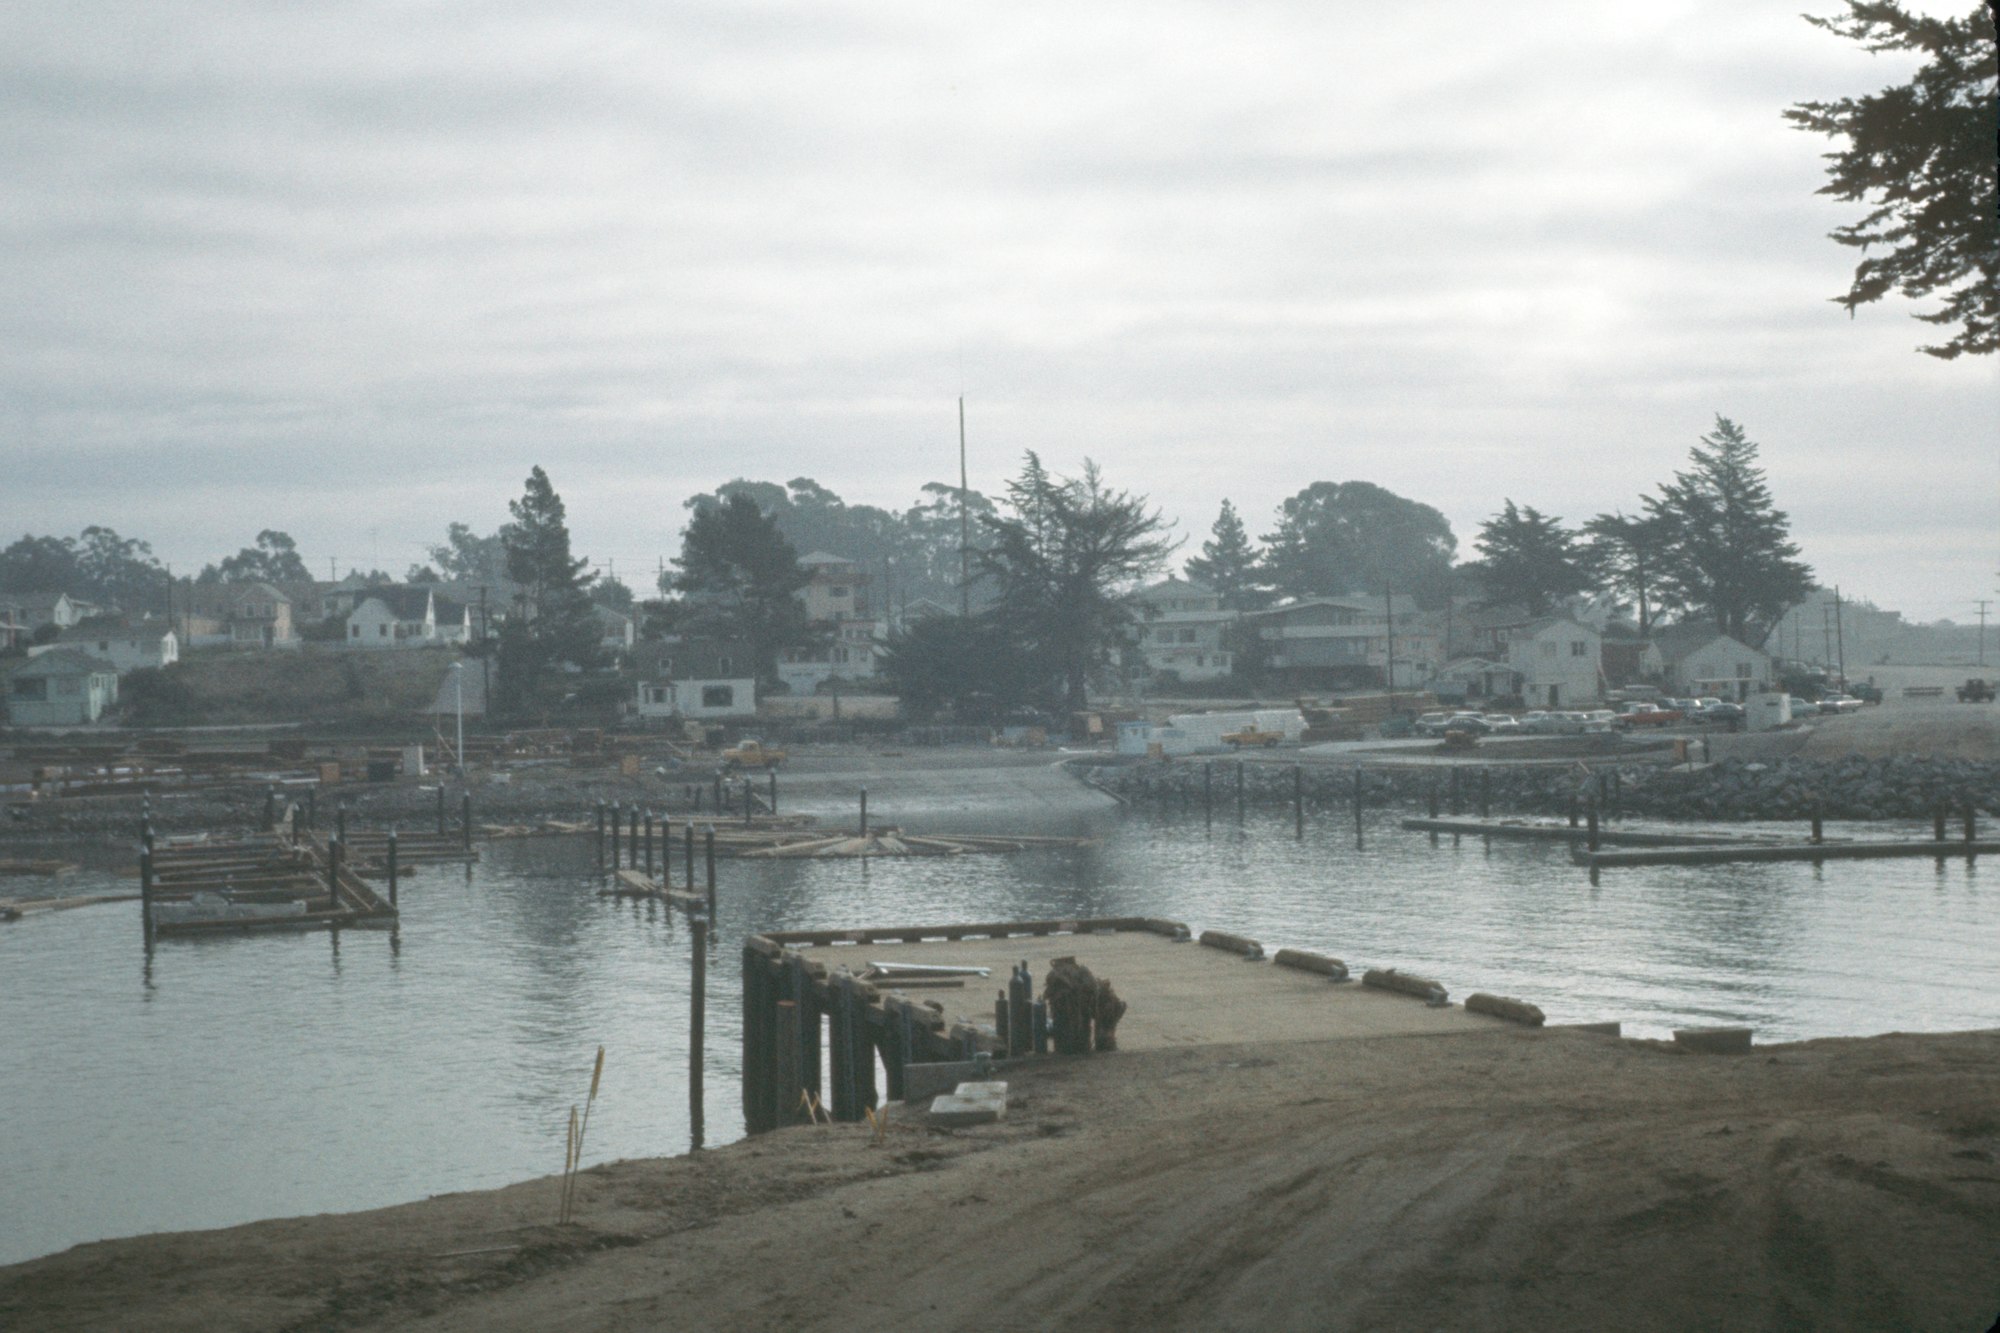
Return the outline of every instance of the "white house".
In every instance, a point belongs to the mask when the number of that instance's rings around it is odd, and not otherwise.
[[[1713,696],[1740,703],[1771,683],[1771,659],[1764,653],[1704,624],[1679,624],[1658,632],[1655,639],[1665,662],[1667,684],[1683,696]]]
[[[1519,691],[1530,707],[1564,709],[1603,699],[1600,659],[1601,636],[1595,630],[1567,617],[1547,616],[1514,628],[1506,640],[1506,663],[1520,677]]]
[[[159,668],[171,665],[179,658],[179,642],[176,633],[166,621],[157,619],[130,621],[117,617],[92,617],[64,631],[57,642],[60,647],[76,649],[112,664],[120,675],[142,668]]]
[[[1238,618],[1235,612],[1222,609],[1220,595],[1203,583],[1171,577],[1142,590],[1136,596],[1141,616],[1139,649],[1147,667],[1156,672],[1172,672],[1184,681],[1211,680],[1229,675],[1232,669],[1232,654],[1224,645],[1224,632]]]
[[[644,645],[636,689],[636,711],[641,718],[655,719],[678,718],[713,719],[755,715],[757,704],[754,655],[747,644],[707,640],[684,640]]]
[[[61,648],[38,656],[14,671],[8,681],[8,716],[15,726],[87,725],[94,722],[118,700],[118,672],[112,664],[73,648]]]
[[[351,648],[372,650],[429,647],[445,642],[439,633],[436,597],[426,588],[376,586],[359,597],[347,617],[344,643]],[[464,607],[458,607],[458,627],[461,643],[466,620]]]
[[[615,609],[599,604],[593,604],[593,610],[600,632],[599,646],[605,652],[617,655],[630,653],[636,642],[636,627],[632,617]]]
[[[868,595],[870,577],[857,563],[819,550],[800,558],[800,565],[809,575],[809,582],[798,594],[815,637],[813,643],[783,651],[778,662],[778,679],[794,693],[809,694],[833,679],[856,681],[874,677],[886,647],[887,625],[873,613]]]
[[[0,595],[0,620],[11,620],[20,623],[24,639],[45,625],[53,624],[60,630],[67,630],[95,613],[98,608],[89,603],[60,592]]]

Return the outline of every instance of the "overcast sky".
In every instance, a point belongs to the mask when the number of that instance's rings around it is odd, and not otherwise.
[[[993,490],[1029,447],[1060,471],[1097,458],[1113,483],[1149,493],[1196,546],[1227,495],[1261,534],[1279,500],[1315,480],[1370,480],[1445,511],[1464,549],[1504,497],[1574,521],[1638,502],[1724,413],[1759,441],[1776,496],[1822,578],[1918,618],[1968,618],[2000,580],[2000,391],[1994,357],[1941,362],[1912,350],[1935,333],[1894,301],[1848,316],[1825,298],[1845,290],[1854,255],[1823,237],[1857,210],[1816,197],[1826,145],[1780,120],[1790,102],[1871,90],[1907,76],[1908,59],[1870,56],[1800,20],[1801,0],[1217,3],[945,5],[889,0],[380,4],[61,0],[0,16],[0,540],[104,522],[187,570],[280,527],[313,562],[404,570],[452,519],[491,531],[537,462],[565,496],[578,551],[628,571],[674,553],[686,496],[732,477],[814,477],[851,501],[906,506],[924,481],[955,477],[957,395],[967,396],[974,486]]]

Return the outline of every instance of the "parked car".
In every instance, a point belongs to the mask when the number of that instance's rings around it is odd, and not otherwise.
[[[1441,737],[1451,714],[1440,711],[1432,711],[1421,714],[1415,719],[1414,726],[1417,733],[1424,736],[1433,737]]]
[[[784,762],[788,755],[786,750],[767,748],[760,740],[753,738],[743,738],[737,745],[723,752],[721,758],[724,767],[732,769],[743,768],[757,768],[774,769]]]
[[[1717,701],[1702,709],[1697,720],[1707,724],[1730,724],[1742,722],[1746,717],[1746,711],[1742,705],[1726,701]]]
[[[1520,719],[1510,714],[1498,713],[1481,714],[1492,734],[1519,735],[1523,730]]]
[[[1560,713],[1544,710],[1530,710],[1519,719],[1519,726],[1522,733],[1543,735],[1560,734],[1563,728],[1563,720]]]
[[[1580,732],[1608,732],[1616,729],[1619,721],[1619,714],[1609,709],[1600,709],[1564,715],[1578,720],[1576,730]]]
[[[1492,731],[1492,727],[1481,714],[1470,712],[1459,712],[1451,715],[1444,725],[1444,732],[1460,731],[1476,735],[1486,735]]]
[[[1661,700],[1654,703],[1638,703],[1628,704],[1623,712],[1618,715],[1617,725],[1624,727],[1650,726],[1665,727],[1683,720],[1683,713],[1680,708],[1673,706],[1677,701]]]
[[[1791,714],[1794,719],[1809,715],[1817,714],[1818,710],[1816,703],[1795,695],[1789,697],[1789,705]]]
[[[1819,711],[1824,714],[1835,714],[1856,711],[1864,706],[1861,700],[1842,693],[1832,693],[1822,696],[1819,702]]]

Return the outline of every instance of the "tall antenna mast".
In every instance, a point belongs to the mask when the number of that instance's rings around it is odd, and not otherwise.
[[[964,398],[961,394],[958,400],[961,476],[961,484],[959,489],[961,542],[960,560],[961,568],[961,617],[969,617],[969,550],[968,477],[966,457],[965,414]]]

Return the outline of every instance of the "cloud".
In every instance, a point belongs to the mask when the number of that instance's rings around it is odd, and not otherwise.
[[[1575,518],[1623,505],[1666,476],[1719,410],[1750,428],[1815,560],[1888,604],[1951,579],[1985,588],[1996,552],[1977,549],[1980,492],[1959,482],[1991,464],[1992,365],[1940,365],[1912,351],[1929,331],[1889,304],[1849,319],[1824,299],[1844,287],[1852,256],[1822,239],[1844,211],[1817,197],[1823,146],[1782,124],[1788,102],[1875,87],[1902,73],[1776,10],[1691,0],[1640,8],[1561,0],[1534,7],[1165,3],[987,9],[894,4],[236,4],[146,8],[81,0],[0,19],[0,278],[17,298],[0,311],[0,525],[68,530],[103,521],[196,564],[278,525],[315,551],[360,549],[367,527],[427,541],[455,517],[490,528],[537,461],[563,488],[582,550],[671,549],[682,497],[733,475],[814,476],[853,500],[901,505],[955,462],[955,395],[970,394],[976,480],[992,488],[1028,446],[1069,467],[1091,455],[1201,533],[1227,493],[1252,521],[1313,479],[1370,479],[1445,510],[1463,537],[1506,496]],[[1911,553],[1943,513],[1966,556],[1948,570]]]

